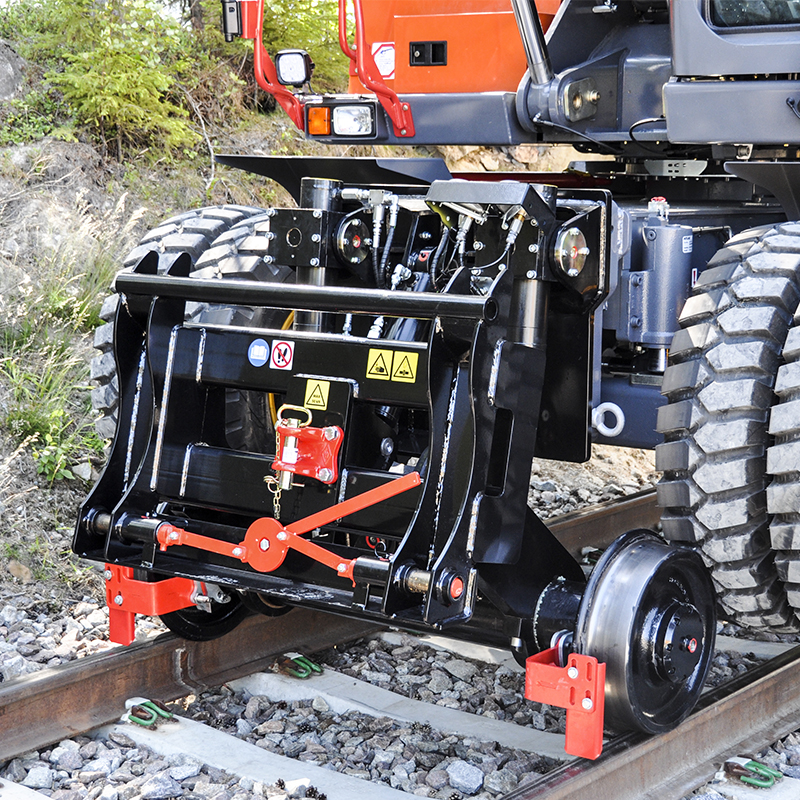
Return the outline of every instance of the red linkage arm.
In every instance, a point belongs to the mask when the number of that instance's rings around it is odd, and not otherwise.
[[[193,533],[166,523],[159,526],[156,534],[161,551],[173,545],[184,545],[238,559],[260,572],[272,572],[280,567],[291,548],[334,570],[341,576],[353,580],[353,566],[356,559],[344,559],[301,535],[420,485],[421,479],[417,472],[412,472],[284,527],[279,521],[269,517],[260,518],[250,525],[242,542],[235,544]]]

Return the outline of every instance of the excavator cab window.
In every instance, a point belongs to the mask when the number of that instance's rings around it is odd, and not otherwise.
[[[800,24],[800,0],[709,0],[709,13],[708,18],[714,26],[724,28]]]

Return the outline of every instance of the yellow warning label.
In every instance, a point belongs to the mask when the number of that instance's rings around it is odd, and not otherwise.
[[[391,376],[392,381],[414,383],[416,379],[418,360],[418,353],[398,351],[394,353],[393,366]]]
[[[304,405],[309,408],[321,409],[323,410],[327,409],[330,385],[330,381],[311,379],[307,380],[304,402]]]
[[[377,349],[371,348],[368,353],[366,377],[381,380],[390,380],[391,377],[393,350]]]
[[[387,349],[369,349],[367,362],[366,377],[379,380],[412,383],[416,381],[419,354],[415,352],[385,350]]]

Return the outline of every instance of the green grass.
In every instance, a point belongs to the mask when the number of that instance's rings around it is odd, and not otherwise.
[[[59,247],[45,251],[33,265],[26,265],[25,271],[29,278],[3,299],[3,323],[0,327],[0,377],[8,394],[0,425],[31,450],[39,474],[51,481],[74,478],[71,465],[103,453],[103,443],[95,432],[91,410],[87,338],[100,323],[99,312],[119,265],[121,254],[131,247],[136,238],[134,231],[140,213],[128,214],[124,196],[115,207],[104,214],[92,213],[88,206],[79,204],[78,224],[73,226]]]

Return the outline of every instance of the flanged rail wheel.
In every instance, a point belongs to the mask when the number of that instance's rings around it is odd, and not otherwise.
[[[692,548],[671,546],[650,531],[636,530],[621,536],[606,550],[591,575],[581,602],[575,634],[575,651],[593,656],[606,664],[605,704],[606,726],[616,730],[639,730],[649,733],[661,733],[676,727],[691,711],[700,695],[713,655],[716,622],[714,587],[700,556]]]
[[[181,638],[193,641],[209,641],[220,637],[228,633],[238,626],[250,612],[249,608],[236,594],[232,595],[227,603],[213,603],[209,612],[198,608],[187,608],[160,615],[161,620],[167,628]]]
[[[800,255],[800,229],[795,223],[750,230],[732,238],[710,261],[679,317],[682,329],[675,334],[662,386],[669,403],[659,410],[658,427],[666,441],[656,448],[656,467],[665,473],[657,489],[666,539],[696,545],[711,567],[720,602],[727,618],[745,626],[781,632],[795,630],[797,625],[778,576],[770,547],[766,495],[767,418],[774,399],[773,387],[781,360],[781,351],[800,293],[798,282]]]

